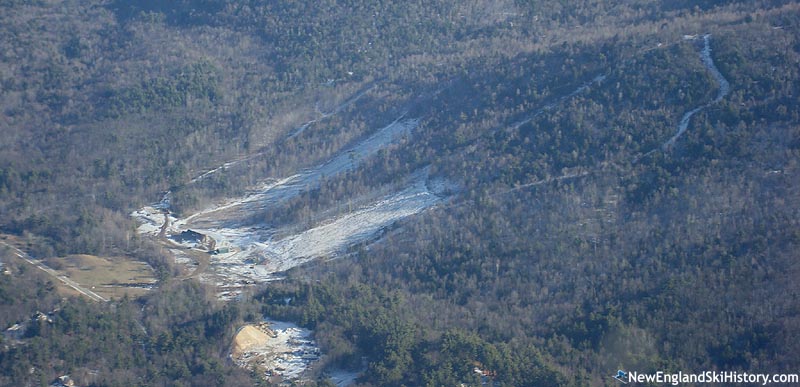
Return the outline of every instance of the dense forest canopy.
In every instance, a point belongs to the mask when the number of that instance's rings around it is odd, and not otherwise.
[[[324,354],[304,382],[328,386],[331,369],[358,372],[357,386],[448,385],[612,385],[615,370],[699,372],[705,370],[781,373],[800,367],[800,286],[797,282],[800,235],[800,5],[795,1],[514,1],[215,1],[41,1],[3,1],[0,8],[0,273],[0,330],[24,322],[25,334],[0,336],[0,385],[48,385],[67,373],[80,385],[248,385],[269,383],[229,362],[229,344],[239,325],[269,316],[311,328]],[[405,187],[421,171],[448,184],[448,196],[429,209],[390,224],[378,235],[334,256],[289,270],[281,280],[256,285],[236,301],[219,301],[214,285],[189,276],[157,239],[141,235],[130,213],[171,193],[171,211],[184,216],[251,191],[254,186],[323,164],[389,124],[403,119],[419,122],[409,134],[344,173],[325,177],[280,205],[240,219],[244,225],[267,225],[283,232],[317,226]],[[11,245],[39,260],[79,253],[144,261],[153,267],[159,286],[145,295],[99,303],[61,292],[58,280],[21,259]]]

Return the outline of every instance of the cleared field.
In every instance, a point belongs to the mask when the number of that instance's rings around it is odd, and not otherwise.
[[[145,294],[156,282],[152,268],[143,262],[135,261],[121,257],[108,258],[89,255],[71,255],[64,257],[50,258],[45,261],[48,265],[67,276],[67,277],[107,299],[120,298],[127,294],[130,297],[135,297]]]

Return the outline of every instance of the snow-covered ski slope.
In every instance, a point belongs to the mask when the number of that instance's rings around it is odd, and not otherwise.
[[[217,228],[223,223],[228,224],[261,209],[277,205],[298,195],[302,192],[317,187],[324,177],[331,177],[351,170],[357,167],[361,162],[402,137],[411,133],[418,124],[418,120],[400,118],[375,133],[347,150],[340,152],[337,156],[317,167],[306,170],[285,178],[265,182],[252,193],[242,198],[237,198],[219,206],[211,207],[178,222],[179,227],[209,229]]]
[[[366,242],[379,236],[382,230],[403,218],[416,214],[445,200],[452,187],[446,181],[430,179],[427,167],[407,177],[405,187],[395,191],[381,194],[375,199],[343,214],[331,215],[313,226],[303,229],[295,225],[292,232],[281,231],[281,237],[275,237],[278,233],[267,224],[257,222],[258,214],[287,204],[290,199],[319,186],[323,180],[355,169],[365,160],[378,152],[412,134],[420,121],[401,117],[361,141],[341,151],[326,162],[284,178],[266,180],[243,197],[231,199],[183,218],[177,218],[153,206],[145,207],[131,214],[140,222],[139,232],[143,234],[174,236],[184,231],[191,230],[213,238],[217,247],[226,246],[220,254],[212,255],[207,272],[200,273],[198,277],[219,286],[224,298],[236,297],[242,285],[264,282],[275,279],[279,273],[318,258],[333,258],[345,252],[353,245]],[[181,242],[186,247],[195,247],[194,242]],[[322,210],[321,214],[334,213]]]
[[[368,241],[376,237],[383,229],[404,218],[418,213],[445,200],[445,194],[432,186],[437,185],[428,181],[427,173],[418,173],[411,186],[399,192],[391,194],[354,211],[326,220],[320,225],[279,239],[263,238],[257,230],[251,231],[247,229],[222,229],[214,231],[235,246],[243,248],[232,253],[219,255],[210,265],[223,277],[248,282],[263,282],[274,278],[274,274],[282,272],[317,258],[331,258],[345,252],[350,246]]]

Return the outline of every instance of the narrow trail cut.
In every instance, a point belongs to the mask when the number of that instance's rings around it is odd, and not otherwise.
[[[320,116],[307,122],[292,131],[285,139],[291,139],[299,135],[309,127],[314,124],[320,122],[341,112],[369,93],[376,87],[376,83],[371,83],[339,105],[335,107],[329,112],[320,112],[318,106],[315,108]],[[226,162],[219,166],[202,173],[190,180],[189,184],[196,183],[212,175],[238,165],[252,160],[267,154],[267,152],[263,151],[243,156],[239,158]]]
[[[702,61],[719,85],[719,89],[716,97],[710,102],[695,108],[690,111],[685,113],[680,121],[677,133],[662,145],[662,149],[666,150],[672,147],[675,143],[686,131],[693,115],[721,101],[724,97],[728,95],[730,91],[730,85],[715,65],[711,55],[710,39],[711,35],[707,34],[703,36],[704,43],[704,47],[700,54]]]

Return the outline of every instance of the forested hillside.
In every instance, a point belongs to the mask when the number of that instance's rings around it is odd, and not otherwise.
[[[25,332],[0,336],[0,385],[47,385],[67,373],[80,385],[262,385],[270,381],[229,361],[230,342],[239,325],[269,316],[312,329],[323,355],[298,384],[331,385],[326,375],[337,369],[357,373],[356,386],[537,385],[614,385],[615,370],[691,372],[710,370],[768,373],[796,372],[800,364],[800,286],[797,282],[800,239],[800,5],[795,1],[421,1],[105,1],[6,1],[0,4],[0,108],[0,330],[21,323]],[[171,213],[182,219],[317,168],[323,173],[275,205],[243,211],[235,223],[249,230],[270,230],[262,245],[341,221],[421,182],[431,201],[342,249],[280,273],[280,280],[257,282],[234,300],[219,300],[217,283],[186,271],[160,237],[141,234],[131,213],[168,195]],[[159,285],[144,296],[99,303],[63,291],[59,280],[23,261],[10,244],[39,260],[80,253],[145,261],[152,266]],[[408,124],[402,135],[367,153],[363,145],[396,122]],[[348,167],[323,169],[338,160],[349,160]]]

